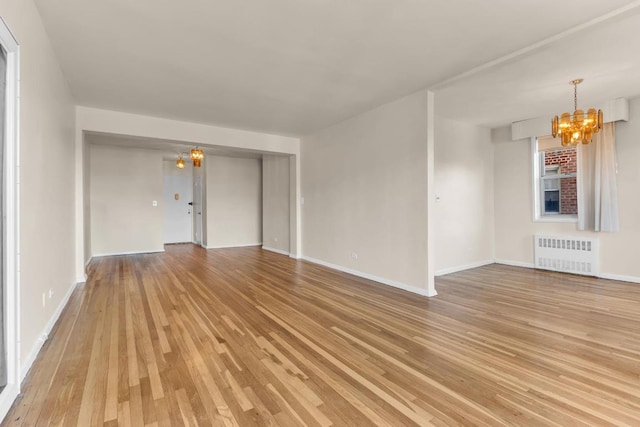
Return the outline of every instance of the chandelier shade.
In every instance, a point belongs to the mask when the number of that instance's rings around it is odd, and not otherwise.
[[[596,110],[593,108],[588,109],[586,113],[582,110],[577,108],[577,85],[582,83],[583,79],[577,79],[570,82],[574,87],[574,113],[565,112],[560,115],[560,117],[556,116],[552,119],[552,134],[553,138],[560,137],[562,142],[562,146],[575,146],[580,143],[587,144],[591,142],[593,135],[597,133],[602,127],[603,123],[603,114],[601,110]]]
[[[194,168],[195,167],[201,167],[201,163],[204,158],[204,154],[203,150],[196,147],[196,148],[190,150],[190,158],[192,159]]]
[[[182,155],[180,155],[176,162],[176,167],[180,169],[184,169],[185,167],[185,160],[184,160]]]

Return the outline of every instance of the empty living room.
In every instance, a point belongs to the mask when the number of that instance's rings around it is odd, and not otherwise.
[[[305,0],[176,2],[0,0],[0,186],[3,221],[0,227],[0,426],[640,426],[640,67],[640,0],[525,1]]]

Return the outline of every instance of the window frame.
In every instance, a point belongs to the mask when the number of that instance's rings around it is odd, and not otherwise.
[[[4,313],[6,324],[5,335],[7,374],[7,383],[0,395],[0,419],[4,417],[20,392],[21,381],[26,373],[21,371],[20,360],[20,280],[19,185],[20,94],[20,51],[18,43],[4,20],[0,16],[0,45],[5,49],[7,61],[6,72],[4,148],[4,180],[2,192],[4,199],[4,242],[3,260],[4,264],[2,282],[4,289]]]
[[[532,184],[533,209],[532,216],[534,222],[572,223],[577,223],[578,219],[578,215],[555,213],[543,214],[543,193],[541,189],[541,184],[545,177],[541,175],[542,166],[540,161],[541,157],[538,151],[538,137],[531,137],[531,146]],[[553,179],[558,179],[578,176],[575,174],[558,174],[553,176]]]

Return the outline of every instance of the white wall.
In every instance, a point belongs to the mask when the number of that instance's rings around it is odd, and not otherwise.
[[[91,259],[91,216],[90,193],[90,161],[89,157],[88,144],[83,143],[76,155],[82,156],[75,161],[83,165],[82,171],[83,173],[83,179],[81,183],[76,182],[77,192],[80,184],[83,186],[82,191],[83,197],[81,207],[79,201],[77,201],[76,212],[76,218],[81,217],[84,219],[83,228],[83,240],[79,240],[76,235],[76,245],[82,244],[83,260],[86,269]],[[84,281],[84,275],[80,275],[78,281]],[[81,251],[76,247],[76,253],[78,257]]]
[[[117,254],[163,251],[163,163],[161,151],[103,145],[89,144],[90,172],[91,251],[93,256]],[[153,200],[157,201],[157,207],[152,204]]]
[[[640,177],[640,145],[637,140],[640,133],[640,98],[630,101],[630,122],[616,122],[616,143],[618,162],[618,190],[620,221],[620,233],[598,233],[578,231],[575,223],[550,223],[532,222],[532,181],[530,140],[511,141],[509,128],[498,129],[493,132],[495,175],[495,251],[496,259],[526,265],[534,264],[533,247],[533,234],[538,233],[599,237],[601,244],[601,271],[604,276],[636,281],[640,281],[640,265],[637,254],[637,243],[640,239],[640,199],[637,194]]]
[[[262,244],[262,180],[261,159],[255,159],[235,158],[207,155],[203,165],[206,169],[206,247],[213,248],[258,245]]]
[[[73,100],[34,4],[31,0],[0,1],[0,14],[14,34],[20,47],[20,150],[21,154],[20,181],[20,331],[22,374],[26,372],[37,353],[75,281],[73,262],[75,252],[74,235],[75,202],[74,197],[74,113]],[[53,289],[53,297],[43,305],[41,296]]]
[[[435,205],[435,266],[437,275],[493,262],[494,215],[493,148],[490,129],[458,122],[436,116],[435,127],[435,193],[438,198]]]
[[[262,163],[263,181],[262,240],[265,248],[273,249],[284,252],[288,254],[290,249],[290,156],[270,156],[264,155]]]
[[[428,285],[427,272],[427,92],[419,92],[390,103],[303,138],[301,144],[303,215],[303,252],[305,257],[382,280],[389,284],[425,293]],[[351,257],[356,252],[359,258]]]

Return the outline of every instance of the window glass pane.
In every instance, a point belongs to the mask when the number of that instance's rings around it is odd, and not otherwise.
[[[544,197],[545,213],[560,213],[560,195],[558,190],[553,191],[545,191]]]
[[[550,190],[557,190],[560,188],[559,179],[557,178],[555,179],[547,179],[543,180],[544,185],[544,189],[545,191]]]
[[[559,140],[548,137],[537,138],[536,154],[536,160],[540,174],[538,200],[543,201],[539,205],[540,212],[536,215],[577,215],[578,211],[576,178],[577,172],[577,151],[575,147],[561,147]]]

